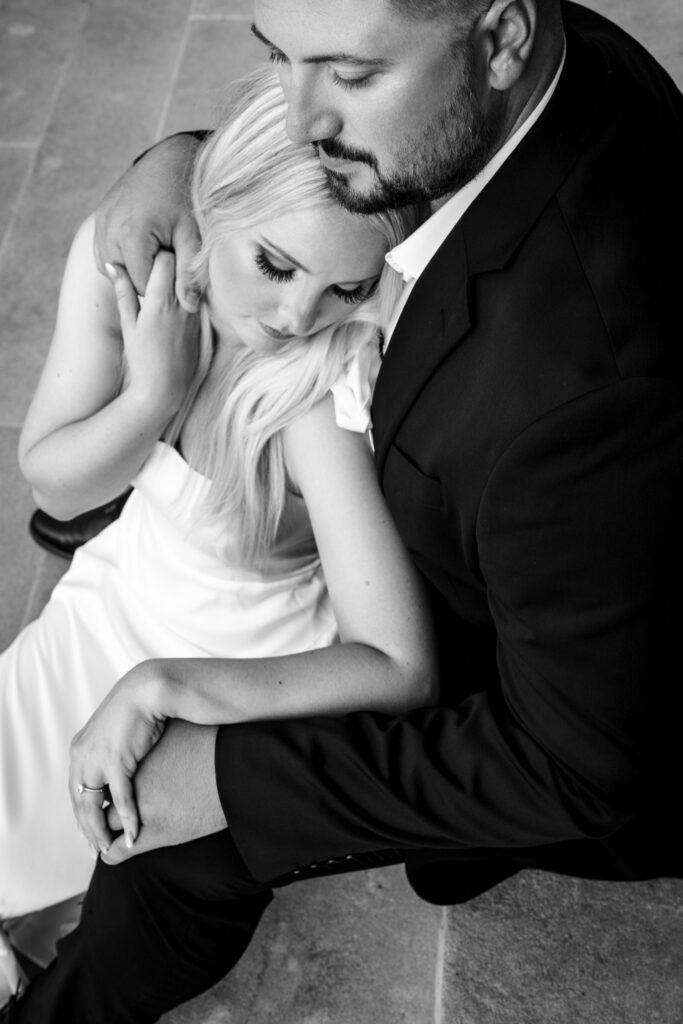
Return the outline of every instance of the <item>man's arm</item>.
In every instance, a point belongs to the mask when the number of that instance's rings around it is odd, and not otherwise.
[[[468,696],[459,706],[419,710],[398,718],[362,713],[341,718],[246,724],[220,729],[217,742],[219,792],[236,843],[254,875],[265,880],[288,872],[296,861],[312,864],[337,855],[383,848],[482,849],[523,848],[610,835],[662,795],[675,751],[672,736],[681,719],[681,689],[670,668],[680,647],[683,497],[683,416],[680,391],[675,385],[646,380],[618,382],[608,395],[596,393],[557,411],[552,422],[538,424],[507,453],[490,479],[476,531],[498,637],[499,683]]]
[[[499,636],[500,686],[473,694],[458,706],[421,709],[399,717],[361,711],[344,717],[254,722],[219,728],[216,743],[216,779],[207,779],[207,810],[192,805],[204,799],[190,769],[188,792],[162,769],[140,795],[150,801],[148,843],[180,842],[218,828],[217,794],[238,847],[254,876],[267,881],[299,865],[382,848],[505,849],[608,836],[658,798],[678,746],[671,741],[681,722],[682,699],[677,676],[671,674],[682,618],[680,582],[683,565],[683,465],[683,407],[678,386],[655,381],[627,381],[556,412],[553,423],[538,425],[506,455],[491,480],[478,525],[483,565],[490,579],[491,603]],[[198,810],[208,821],[195,821]]]
[[[135,793],[142,823],[142,827],[133,847],[129,849],[122,834],[114,841],[103,859],[109,864],[114,864],[135,855],[160,847],[181,844],[221,830],[226,827],[226,821],[218,795],[214,763],[216,727],[199,726],[176,720],[168,723],[163,735],[138,768],[135,778]],[[114,807],[109,809],[109,827],[116,832],[122,828]]]
[[[119,264],[125,267],[139,295],[144,295],[154,259],[160,248],[176,252],[176,289],[178,300],[186,311],[193,312],[197,310],[197,296],[189,274],[189,266],[199,246],[199,235],[190,204],[190,184],[194,159],[206,132],[176,134],[166,139],[142,154],[112,187],[102,201],[96,213],[95,253],[98,269],[105,274],[105,263]]]

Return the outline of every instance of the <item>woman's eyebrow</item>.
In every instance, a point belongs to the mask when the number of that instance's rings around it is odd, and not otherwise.
[[[369,65],[380,68],[389,66],[392,62],[384,58],[376,57],[364,57],[340,51],[332,53],[302,58],[303,64],[340,63],[365,67]],[[254,36],[276,53],[287,56],[261,32],[253,22],[250,29]]]

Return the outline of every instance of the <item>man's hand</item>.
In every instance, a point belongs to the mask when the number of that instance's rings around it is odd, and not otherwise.
[[[99,271],[105,274],[105,263],[124,265],[139,295],[144,295],[155,256],[161,248],[176,252],[176,292],[179,302],[187,312],[196,312],[198,298],[189,276],[190,263],[200,244],[199,234],[190,206],[190,185],[193,163],[200,142],[193,134],[181,134],[167,139],[152,148],[114,184],[96,211],[95,257]]]
[[[115,864],[141,853],[160,847],[184,843],[224,829],[227,823],[219,799],[215,776],[214,755],[217,727],[196,725],[177,720],[169,721],[162,737],[140,765],[134,779],[135,791],[142,827],[132,848],[127,848],[122,835],[117,838],[102,859],[108,864]],[[117,832],[121,826],[115,811],[109,808],[109,827]]]
[[[129,377],[125,388],[140,396],[141,404],[153,422],[158,416],[168,419],[182,407],[194,378],[200,350],[200,319],[198,315],[187,313],[176,300],[176,263],[172,253],[162,249],[156,255],[148,282],[144,303],[141,309],[135,289],[125,269],[108,264],[107,270],[115,289]]]

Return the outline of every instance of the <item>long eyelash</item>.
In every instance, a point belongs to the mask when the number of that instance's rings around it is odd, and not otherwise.
[[[341,88],[349,91],[363,88],[368,86],[373,76],[367,75],[361,78],[347,79],[341,77],[333,69],[329,69],[333,84]]]
[[[344,302],[350,304],[356,304],[369,298],[373,295],[376,290],[379,282],[375,281],[370,288],[366,290],[363,285],[360,285],[352,291],[348,291],[335,287],[333,289],[334,294]]]
[[[263,250],[259,249],[254,256],[255,263],[261,272],[268,278],[279,283],[285,283],[291,281],[294,275],[294,270],[286,270],[276,267],[272,264]],[[346,304],[357,304],[371,297],[377,287],[377,280],[367,291],[362,284],[350,291],[334,286],[332,290],[334,295]]]
[[[331,79],[336,86],[349,91],[356,89],[360,89],[370,84],[373,75],[369,74],[361,78],[347,79],[340,76],[332,69],[330,69]],[[269,50],[268,59],[271,64],[278,65],[288,63],[288,59],[282,51],[274,50]]]
[[[275,267],[270,261],[263,250],[259,249],[254,256],[255,263],[261,272],[270,279],[279,283],[284,283],[292,280],[294,274],[294,270],[285,270]]]
[[[352,291],[346,291],[340,288],[334,287],[333,291],[336,297],[340,299],[345,303],[350,304],[355,304],[361,302],[365,297],[363,286],[359,286]]]

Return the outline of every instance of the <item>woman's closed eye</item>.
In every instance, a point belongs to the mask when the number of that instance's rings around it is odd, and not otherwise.
[[[294,276],[295,270],[291,268],[290,269],[280,268],[274,265],[268,257],[264,250],[259,248],[254,256],[257,267],[268,279],[281,283],[291,281]]]
[[[378,279],[369,285],[369,287],[365,284],[360,284],[352,290],[345,290],[336,285],[332,287],[333,293],[344,302],[350,304],[356,304],[361,302],[370,297],[376,290]]]
[[[288,60],[285,54],[281,51],[273,47],[271,47],[268,54],[268,59],[270,63],[275,65],[288,63]]]
[[[254,256],[255,262],[260,271],[270,280],[280,283],[286,283],[292,281],[296,272],[295,268],[284,268],[276,266],[271,260],[263,249],[258,248]],[[368,286],[364,281],[352,289],[345,289],[338,285],[332,285],[330,289],[337,298],[348,304],[358,304],[371,296],[377,287],[378,279],[376,279]]]

